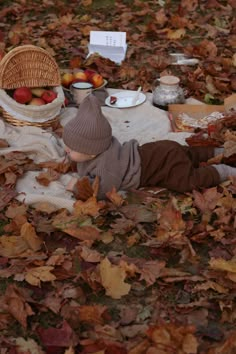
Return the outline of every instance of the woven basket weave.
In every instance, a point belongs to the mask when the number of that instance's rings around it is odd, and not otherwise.
[[[61,76],[59,67],[53,57],[45,50],[39,47],[31,45],[24,45],[13,49],[8,54],[4,56],[0,63],[0,105],[2,108],[2,114],[4,119],[9,123],[13,125],[22,126],[27,125],[38,126],[47,128],[55,124],[55,121],[59,119],[59,115],[65,98],[63,90],[61,86]],[[57,97],[53,102],[40,106],[20,104],[10,97],[5,90],[15,89],[20,87],[52,87],[55,92],[57,92]]]
[[[5,89],[15,89],[19,87],[34,87],[59,86],[61,83],[60,71],[56,62],[52,56],[45,50],[39,47],[31,45],[24,45],[15,48],[6,55],[3,58],[0,63],[0,88]]]

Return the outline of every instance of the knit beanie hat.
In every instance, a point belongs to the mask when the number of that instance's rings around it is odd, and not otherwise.
[[[64,127],[62,138],[66,146],[68,146],[71,150],[82,153],[89,154],[97,155],[103,152],[110,146],[112,138],[112,130],[110,124],[102,113],[100,104],[98,99],[92,94],[90,94],[83,100],[79,107],[78,111],[77,116],[67,123]]]

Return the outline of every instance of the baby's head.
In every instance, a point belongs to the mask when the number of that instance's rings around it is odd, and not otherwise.
[[[64,126],[62,137],[65,145],[65,150],[73,161],[82,162],[90,160],[108,149],[112,140],[112,130],[110,124],[102,113],[100,104],[97,98],[92,94],[88,95],[80,105],[77,115]]]

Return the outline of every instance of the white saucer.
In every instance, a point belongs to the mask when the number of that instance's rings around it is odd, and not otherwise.
[[[116,93],[106,98],[105,103],[108,106],[114,108],[126,108],[135,107],[145,102],[146,98],[146,95],[140,92],[139,95],[138,100],[135,102],[133,102],[133,100],[136,95],[136,91],[124,91]],[[117,99],[117,101],[113,104],[110,103],[111,96],[112,97],[116,97]]]

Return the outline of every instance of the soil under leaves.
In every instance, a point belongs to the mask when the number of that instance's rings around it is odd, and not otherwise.
[[[166,190],[132,191],[123,199],[112,190],[107,201],[98,201],[93,196],[84,201],[77,201],[71,214],[65,209],[56,210],[49,204],[38,204],[33,208],[16,201],[15,183],[27,170],[42,170],[23,153],[16,152],[0,158],[0,220],[0,353],[29,353],[170,354],[232,354],[236,352],[236,306],[235,302],[236,282],[236,244],[235,240],[236,180],[232,179],[218,187],[186,194],[172,193]],[[96,68],[108,81],[110,87],[135,88],[141,85],[148,92],[156,75],[176,72],[181,78],[181,83],[191,96],[210,102],[221,101],[236,90],[235,54],[236,38],[235,1],[195,1],[76,1],[19,1],[5,1],[0,6],[0,49],[5,52],[18,45],[29,43],[45,47],[55,58],[62,69],[78,65]],[[89,30],[126,30],[129,44],[126,61],[120,66],[96,56],[86,60]],[[196,67],[175,67],[170,65],[168,53],[173,51],[184,52],[201,60]],[[66,173],[68,166],[53,164],[46,166],[57,174]],[[8,143],[1,140],[1,149]]]

